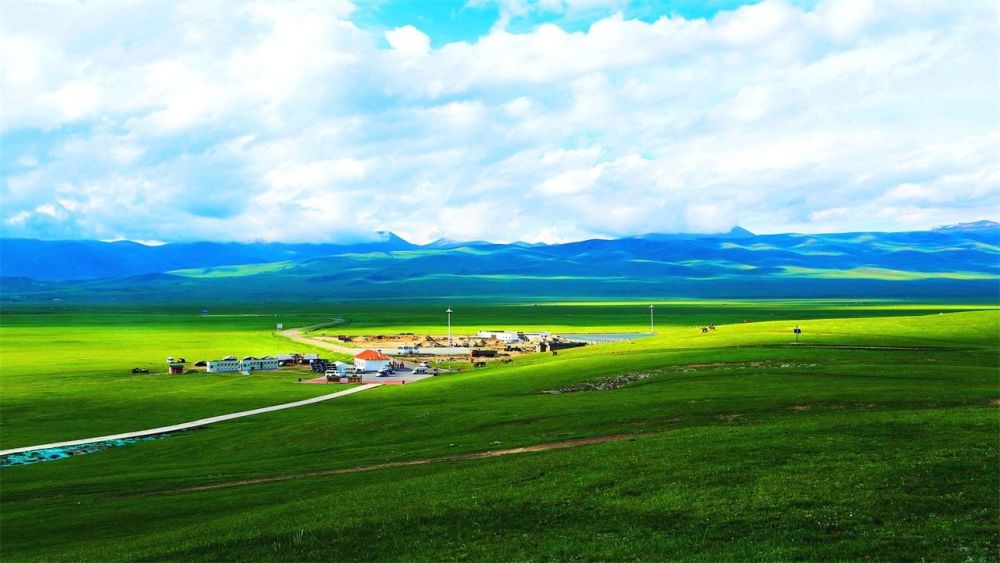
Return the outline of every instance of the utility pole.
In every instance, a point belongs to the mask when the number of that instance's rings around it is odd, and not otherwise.
[[[650,315],[650,320],[651,334],[655,334],[654,325],[654,305],[651,304],[649,307]]]
[[[452,346],[451,319],[451,316],[453,312],[450,306],[446,311],[448,318],[448,338],[449,346]]]

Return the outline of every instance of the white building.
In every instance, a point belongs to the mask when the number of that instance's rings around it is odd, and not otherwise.
[[[488,339],[495,339],[500,342],[507,344],[514,342],[518,342],[523,340],[521,334],[516,332],[502,331],[479,331],[478,336],[479,338]]]
[[[207,361],[207,372],[213,373],[236,372],[240,370],[240,361],[233,358],[234,359],[212,360]]]
[[[212,373],[242,372],[249,373],[253,371],[266,370],[273,370],[279,367],[280,361],[278,358],[268,357],[263,358],[247,357],[242,360],[237,360],[235,357],[229,356],[221,360],[209,360],[207,363],[207,372]]]
[[[279,368],[280,359],[270,357],[260,358],[247,357],[240,362],[240,371],[249,372],[249,371],[272,370]]]
[[[354,357],[354,366],[365,372],[376,372],[389,366],[390,358],[380,352],[372,350],[365,350]]]

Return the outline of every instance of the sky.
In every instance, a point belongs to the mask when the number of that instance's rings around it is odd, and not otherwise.
[[[0,14],[0,236],[18,238],[183,241],[349,242],[388,230],[419,244],[437,239],[552,242],[659,232],[721,233],[739,224],[757,233],[923,230],[938,225],[1000,217],[1000,15],[996,1],[828,0],[662,0],[367,0],[281,1],[173,0],[8,0]]]

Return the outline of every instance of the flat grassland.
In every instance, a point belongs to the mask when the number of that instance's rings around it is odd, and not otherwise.
[[[657,303],[657,336],[627,342],[519,357],[513,364],[429,379],[414,385],[384,387],[320,404],[231,421],[180,435],[58,461],[1,469],[0,554],[5,560],[440,559],[997,559],[1000,529],[1000,386],[998,382],[1000,312],[990,307],[829,302]],[[330,311],[229,313],[206,317],[182,311],[4,311],[0,364],[3,448],[150,427],[330,392],[329,386],[297,385],[294,376],[132,376],[125,368],[175,355],[267,354],[302,349],[272,334],[276,319],[287,327],[316,324],[340,315],[349,321],[330,333],[412,332],[442,334],[443,307],[348,304]],[[494,304],[453,304],[457,331],[492,328],[635,332],[648,328],[648,304]],[[478,453],[586,439],[591,445],[487,457]],[[798,323],[805,332],[797,347],[790,329]],[[711,323],[719,329],[704,335],[695,327]]]

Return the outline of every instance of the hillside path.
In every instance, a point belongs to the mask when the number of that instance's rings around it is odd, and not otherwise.
[[[335,475],[375,471],[385,469],[442,463],[485,459],[503,456],[580,447],[636,439],[634,434],[613,434],[530,445],[513,448],[470,453],[444,457],[391,462],[372,465],[272,476],[221,482],[204,485],[191,486],[172,489],[132,494],[117,495],[123,497],[139,497],[203,491],[249,485],[286,481],[295,479],[321,477]]]
[[[223,421],[293,408],[317,403],[363,391],[379,386],[381,384],[374,383],[362,385],[345,390],[298,401],[216,416],[179,424],[132,432],[68,441],[15,448],[0,451],[0,455],[14,454],[34,450],[83,445],[93,443],[119,439],[142,437],[195,428]]]

